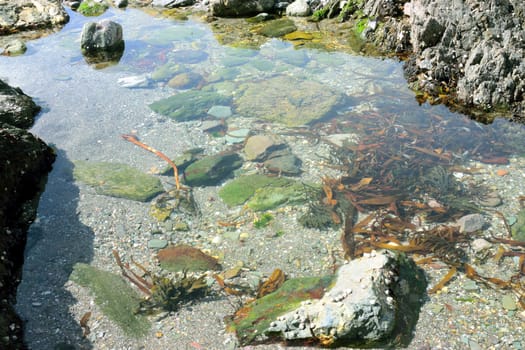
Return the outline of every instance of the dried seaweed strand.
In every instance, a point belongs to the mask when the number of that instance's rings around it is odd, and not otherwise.
[[[180,190],[180,184],[177,167],[173,161],[167,156],[161,152],[149,146],[138,140],[138,139],[135,135],[127,134],[122,134],[122,138],[156,155],[167,162],[174,170],[174,176],[177,190]]]

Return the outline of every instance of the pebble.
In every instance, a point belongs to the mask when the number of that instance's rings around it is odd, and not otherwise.
[[[135,76],[131,76],[120,78],[119,78],[117,82],[119,86],[127,88],[141,88],[148,87],[149,85],[149,79],[147,75],[139,75]]]
[[[231,107],[227,106],[215,105],[209,109],[207,113],[212,116],[218,118],[226,118],[231,116],[232,114]]]
[[[509,311],[513,311],[517,309],[517,305],[514,296],[510,294],[507,294],[503,296],[501,301],[503,308]]]
[[[479,230],[484,226],[485,222],[483,216],[480,214],[470,214],[464,216],[457,220],[457,225],[459,225],[461,234],[462,233],[471,233]]]
[[[161,249],[165,248],[168,244],[168,241],[163,239],[152,239],[148,241],[148,248],[153,249]]]

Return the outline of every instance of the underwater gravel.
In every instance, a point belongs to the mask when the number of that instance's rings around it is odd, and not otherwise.
[[[72,224],[64,217],[48,217],[43,209],[31,231],[49,231],[52,224],[62,239],[42,237],[38,244],[31,239],[26,273],[31,273],[32,262],[47,263],[49,275],[32,280],[30,285],[24,285],[19,300],[32,302],[20,308],[28,319],[27,340],[33,349],[52,348],[61,342],[75,344],[77,348],[114,349],[239,349],[236,338],[225,330],[224,318],[232,314],[241,303],[237,297],[212,294],[191,305],[185,305],[178,312],[151,317],[153,325],[148,337],[136,339],[128,337],[102,313],[88,290],[67,280],[68,264],[79,260],[83,250],[81,245],[85,239],[85,260],[97,268],[120,273],[112,255],[112,249],[118,250],[124,260],[134,259],[153,271],[158,270],[154,251],[146,247],[152,237],[165,239],[174,244],[190,244],[220,258],[224,270],[242,261],[248,275],[268,276],[274,268],[280,268],[290,277],[316,275],[330,272],[332,265],[330,251],[341,261],[342,254],[339,242],[340,231],[305,229],[296,222],[302,211],[301,207],[285,207],[271,212],[275,218],[269,228],[254,229],[251,219],[239,228],[227,228],[217,225],[218,221],[235,220],[239,215],[239,208],[228,209],[218,197],[218,187],[194,188],[194,195],[200,210],[199,217],[180,213],[177,218],[186,221],[192,228],[186,232],[172,232],[165,223],[158,223],[148,214],[149,204],[97,195],[92,188],[77,183],[78,193],[68,202],[52,191],[57,182],[67,181],[71,187],[74,180],[51,177],[50,185],[53,196],[45,195],[43,201],[49,205],[57,204],[78,218],[78,222]],[[473,283],[460,272],[443,290],[428,298],[422,308],[412,341],[407,349],[520,349],[524,345],[525,312],[521,310],[506,310],[501,303],[506,293]],[[522,194],[521,184],[525,178],[525,162],[521,159],[512,159],[508,166],[496,166],[477,163],[470,164],[473,174],[464,173],[460,180],[469,184],[483,184],[498,192],[504,202],[497,210],[507,213],[515,213],[520,209],[517,197]],[[286,141],[308,166],[302,179],[310,181],[326,176],[337,176],[338,172],[325,164],[324,154],[318,142],[303,136],[288,136]],[[506,257],[500,265],[489,261],[475,265],[480,273],[505,279],[517,270],[517,261]],[[505,226],[496,215],[485,214],[488,226],[479,236],[505,236]],[[431,288],[448,270],[444,265],[426,269]],[[92,313],[89,323],[90,334],[83,338],[78,322],[88,310]],[[247,349],[284,349],[283,343],[245,347]],[[227,147],[212,139],[207,146],[214,151]],[[138,165],[146,170],[157,161],[151,157]],[[503,167],[510,172],[505,176],[496,176],[495,171]],[[164,178],[165,184],[172,187],[171,178]],[[131,149],[140,158],[141,150]],[[492,245],[489,252],[494,253],[497,247]],[[477,259],[470,250],[471,261]],[[62,276],[54,280],[54,273]],[[51,328],[56,334],[47,334]],[[48,254],[51,248],[56,254]],[[23,294],[30,290],[32,295]],[[277,231],[285,232],[278,236]]]

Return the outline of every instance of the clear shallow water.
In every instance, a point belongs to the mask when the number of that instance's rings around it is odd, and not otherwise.
[[[131,76],[150,74],[163,65],[172,63],[181,73],[190,71],[203,77],[202,87],[213,82],[222,82],[222,88],[236,96],[241,95],[246,83],[268,80],[277,76],[293,77],[295,81],[314,81],[345,97],[345,102],[327,115],[322,123],[317,123],[310,131],[359,133],[368,145],[378,141],[381,130],[414,130],[427,138],[429,128],[436,131],[436,141],[430,144],[433,150],[450,151],[455,158],[467,160],[471,155],[480,158],[501,155],[501,144],[517,150],[524,142],[517,136],[523,132],[523,127],[500,120],[491,125],[481,125],[461,115],[452,113],[442,106],[418,105],[403,76],[402,64],[395,61],[361,57],[342,52],[330,52],[308,49],[296,50],[291,43],[271,38],[257,50],[222,46],[208,24],[192,20],[182,21],[155,18],[136,10],[107,12],[103,17],[115,20],[123,26],[126,49],[119,63],[99,70],[87,64],[80,52],[80,35],[82,23],[91,20],[71,13],[71,21],[60,33],[28,43],[28,53],[19,57],[0,57],[0,77],[13,86],[18,86],[44,108],[32,130],[37,135],[57,148],[59,157],[42,200],[37,224],[31,229],[27,252],[27,261],[19,300],[26,303],[19,308],[26,319],[39,314],[28,326],[30,338],[37,343],[39,335],[50,333],[45,324],[58,315],[73,324],[67,310],[52,306],[74,304],[73,297],[61,288],[67,282],[67,264],[74,262],[90,262],[94,257],[93,249],[107,245],[85,218],[107,210],[108,222],[115,216],[102,196],[79,221],[78,216],[84,207],[82,195],[70,175],[71,162],[80,159],[124,162],[146,171],[163,164],[157,159],[124,143],[119,135],[135,131],[143,141],[171,154],[195,147],[204,147],[207,153],[212,154],[227,148],[223,141],[211,137],[200,129],[201,121],[177,122],[152,111],[147,105],[178,92],[164,82],[152,82],[148,88],[129,89],[119,86],[118,79]],[[234,111],[227,123],[233,127],[252,126],[253,120]],[[294,90],[297,86],[274,86],[283,97]],[[266,125],[267,129],[288,132],[295,129]],[[42,307],[40,299],[53,295],[53,302]],[[42,252],[48,251],[47,259],[41,260]],[[426,161],[432,162],[434,157],[430,154]],[[480,154],[479,149],[494,153]],[[233,74],[226,74],[228,69],[235,69]],[[507,158],[514,154],[502,152]],[[59,329],[53,330],[55,334],[62,334]],[[33,252],[40,260],[33,260]],[[494,149],[484,146],[494,144]]]

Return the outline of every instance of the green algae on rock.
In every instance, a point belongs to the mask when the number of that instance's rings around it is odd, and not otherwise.
[[[85,0],[80,3],[80,4],[77,10],[77,12],[78,12],[85,16],[93,17],[102,15],[109,7],[107,3],[105,2],[101,2],[93,0]]]
[[[178,245],[165,248],[160,250],[157,256],[162,268],[169,271],[174,272],[189,271],[187,272],[207,271],[220,269],[220,265],[217,259],[207,254],[196,248],[185,245]]]
[[[255,81],[247,83],[241,86],[242,95],[234,101],[237,113],[244,116],[258,118],[276,122],[284,123],[288,126],[301,126],[322,118],[326,116],[338,105],[343,101],[344,96],[331,90],[322,84],[311,80],[303,80],[283,75],[262,81]],[[282,93],[282,86],[294,86],[285,94]]]
[[[264,340],[265,332],[270,326],[271,322],[278,318],[279,316],[297,308],[302,301],[316,299],[320,299],[331,284],[334,278],[333,276],[324,276],[322,277],[308,277],[296,278],[288,280],[278,289],[274,292],[246,304],[239,309],[227,326],[229,331],[235,332],[242,345],[246,345],[255,342]]]
[[[158,194],[163,192],[164,190],[159,179],[150,175],[145,174],[136,169],[125,164],[101,162],[76,161],[73,172],[75,179],[94,187],[97,193],[110,196],[129,199],[144,202],[149,200]]]
[[[81,263],[74,264],[73,270],[70,276],[71,280],[80,285],[89,289],[93,294],[95,298],[95,303],[100,307],[104,314],[122,328],[122,329],[128,336],[139,337],[144,336],[149,330],[151,325],[145,316],[137,315],[136,312],[140,306],[141,298],[120,276],[106,271],[101,270],[87,264]]]
[[[511,230],[513,239],[523,242],[525,242],[525,209],[521,209],[518,213],[516,222],[512,225]]]
[[[254,195],[256,190],[272,184],[277,185],[280,183],[284,185],[289,182],[283,178],[270,177],[262,174],[253,174],[251,175],[241,176],[225,184],[219,191],[220,198],[229,206],[234,206],[243,204]]]
[[[264,25],[256,32],[267,37],[280,37],[295,31],[297,30],[297,28],[292,20],[287,18],[281,18],[283,19],[271,20],[273,21],[264,22]]]
[[[189,165],[184,172],[185,182],[191,186],[210,186],[219,184],[224,178],[228,176],[236,169],[242,165],[242,159],[237,153],[227,153],[225,154],[220,154],[207,156]]]
[[[152,103],[149,105],[152,110],[158,113],[169,117],[178,121],[187,121],[197,119],[206,116],[208,110],[215,105],[230,105],[231,101],[231,98],[215,92],[207,91],[196,91],[192,90],[179,93],[170,97],[162,99]]]
[[[288,178],[286,182],[278,185],[272,185],[257,189],[252,197],[247,201],[246,206],[255,211],[261,211],[273,209],[282,205],[292,205],[306,202],[308,199],[308,194],[303,183],[289,179]]]

